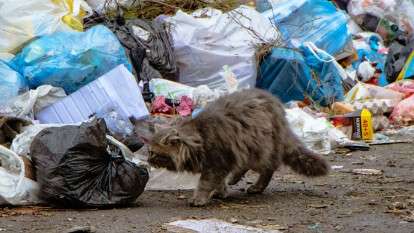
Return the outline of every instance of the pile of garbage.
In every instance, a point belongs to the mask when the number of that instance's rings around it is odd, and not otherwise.
[[[338,147],[368,150],[370,144],[390,142],[387,131],[413,132],[409,126],[414,124],[414,17],[414,3],[409,0],[268,0],[246,1],[157,1],[152,5],[148,1],[110,0],[28,0],[11,4],[0,1],[1,28],[0,42],[0,205],[24,205],[41,203],[72,208],[120,206],[134,203],[144,189],[194,188],[196,177],[186,174],[178,175],[148,167],[146,163],[146,149],[139,136],[147,131],[136,122],[152,122],[156,130],[170,126],[182,118],[195,117],[209,103],[224,95],[244,89],[257,87],[269,91],[285,103],[288,120],[292,129],[310,149],[322,154],[328,154]]]

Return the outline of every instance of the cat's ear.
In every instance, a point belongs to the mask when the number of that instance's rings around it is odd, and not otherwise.
[[[153,136],[155,133],[155,125],[152,121],[146,120],[138,120],[134,118],[130,118],[131,123],[134,125],[134,132],[139,139],[144,143],[147,144],[151,143]]]

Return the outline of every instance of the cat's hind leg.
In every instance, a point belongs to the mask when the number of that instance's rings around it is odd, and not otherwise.
[[[227,191],[227,186],[225,182],[225,178],[224,180],[223,178],[220,184],[213,192],[213,193],[212,197],[215,198],[219,199],[223,199],[227,198],[228,194]]]
[[[243,177],[245,174],[249,169],[235,169],[235,170],[231,172],[231,173],[228,177],[228,185],[234,185],[238,183]]]
[[[252,194],[257,194],[261,193],[265,190],[272,178],[274,171],[274,170],[269,169],[265,169],[259,173],[260,175],[258,179],[255,184],[251,185],[247,190],[247,193]]]

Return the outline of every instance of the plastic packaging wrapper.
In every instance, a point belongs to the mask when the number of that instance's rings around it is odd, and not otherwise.
[[[151,79],[150,84],[150,89],[154,94],[156,96],[163,96],[167,98],[178,100],[183,96],[187,96],[191,98],[193,92],[195,88],[179,83],[163,79]]]
[[[103,207],[125,205],[135,202],[138,196],[143,192],[148,179],[148,173],[147,169],[127,160],[119,147],[112,148],[107,142],[106,135],[106,124],[100,120],[95,120],[91,122],[84,123],[79,126],[65,126],[57,128],[50,128],[43,130],[36,136],[31,145],[30,152],[36,171],[37,180],[40,186],[40,197],[48,203],[59,206],[73,207]]]
[[[345,71],[340,67],[332,57],[325,57],[326,53],[320,51],[316,51],[308,47],[303,47],[304,55],[294,50],[283,48],[274,48],[268,56],[264,58],[260,66],[259,71],[260,76],[257,81],[257,87],[267,90],[277,96],[286,103],[292,100],[304,100],[306,97],[319,104],[326,106],[332,103],[343,99],[344,93],[342,83],[343,79],[346,75]],[[312,67],[317,75],[317,79],[313,77],[313,74]]]
[[[403,100],[396,106],[395,107],[390,117],[391,121],[396,124],[404,125],[411,124],[414,122],[414,95]]]
[[[26,81],[24,77],[22,77],[19,73],[14,70],[5,62],[1,60],[0,61],[0,104],[4,103],[11,98],[16,96],[25,91],[28,90],[28,86]]]
[[[195,88],[179,83],[163,79],[152,79],[149,83],[150,90],[154,93],[155,96],[163,96],[167,98],[179,101],[184,96],[191,98],[196,106],[205,106],[208,102],[212,102],[220,96],[239,90],[239,83],[234,73],[230,70],[228,66],[223,67],[224,72],[222,77],[224,82],[221,86],[213,90],[206,85],[201,85]]]
[[[39,188],[36,182],[30,179],[25,177],[25,166],[23,160],[15,153],[7,148],[0,145],[0,205],[28,205],[40,203],[38,196]]]
[[[224,83],[222,67],[226,64],[233,71],[239,82],[239,87],[254,87],[256,80],[256,60],[255,58],[256,46],[263,43],[277,40],[279,35],[276,29],[269,20],[250,7],[242,6],[227,13],[222,13],[221,11],[209,8],[196,11],[191,15],[178,11],[175,16],[162,19],[172,25],[172,35],[174,43],[174,51],[180,71],[180,83],[194,87],[201,85],[207,85],[212,89],[218,88]]]
[[[83,30],[82,18],[88,15],[86,11],[90,11],[88,5],[82,0],[30,0],[20,1],[0,0],[0,14],[1,18],[0,23],[0,52],[17,53],[22,45],[37,37],[50,34],[56,31],[62,31]]]
[[[335,55],[342,51],[352,37],[347,26],[349,17],[343,12],[337,9],[335,5],[329,1],[321,0],[302,0],[296,1],[284,0],[280,1],[272,0],[273,8],[263,13],[267,17],[274,20],[275,24],[282,34],[284,41],[288,41],[292,46],[297,48],[305,42],[312,42],[318,47],[324,50],[330,54]]]
[[[137,75],[140,80],[148,81],[155,78],[160,78],[178,81],[178,77],[179,73],[172,47],[172,39],[170,34],[168,25],[164,25],[158,21],[149,21],[137,19],[132,20],[127,20],[122,26],[118,21],[107,23],[106,24],[117,36],[121,43],[125,48]]]
[[[157,113],[172,114],[173,112],[173,107],[169,106],[166,102],[166,98],[163,96],[156,96],[152,103],[151,110],[152,113]]]
[[[385,87],[387,88],[398,92],[403,93],[405,98],[410,96],[414,94],[414,80],[402,80],[404,81],[395,82]]]
[[[108,28],[98,25],[85,32],[57,32],[47,36],[44,36],[30,43],[10,62],[12,67],[16,70],[23,76],[27,78],[30,88],[35,88],[41,85],[48,84],[57,87],[62,87],[68,94],[72,93],[80,88],[121,64],[123,64],[131,71],[131,66],[123,48],[114,34]]]
[[[0,114],[28,118],[34,120],[34,115],[44,108],[52,104],[65,97],[66,97],[66,94],[62,88],[53,87],[49,85],[43,85],[34,90],[31,90],[8,101],[4,105],[0,105]]]
[[[397,104],[402,100],[404,95],[398,92],[381,87],[373,85],[362,83],[360,82],[355,86],[346,94],[345,98],[345,102],[352,103],[356,101],[363,102],[368,100],[379,99],[386,99],[391,101],[391,105],[395,106]]]
[[[189,116],[191,115],[193,108],[193,103],[192,99],[186,96],[182,96],[184,97],[181,97],[180,104],[176,109],[176,110],[180,115],[184,117]]]

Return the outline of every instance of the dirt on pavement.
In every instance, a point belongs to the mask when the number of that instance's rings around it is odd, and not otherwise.
[[[354,232],[387,233],[391,232],[414,233],[414,144],[396,144],[371,147],[371,151],[360,151],[356,152],[340,151],[326,157],[334,168],[326,178],[308,179],[300,176],[285,168],[275,174],[270,185],[263,195],[249,196],[242,191],[254,180],[252,173],[237,186],[230,189],[231,196],[227,201],[215,200],[206,208],[192,208],[186,203],[191,196],[191,191],[176,191],[172,192],[158,191],[147,191],[140,197],[136,206],[118,209],[96,210],[62,210],[46,207],[0,208],[0,232],[64,232],[76,226],[93,226],[97,232],[166,232],[165,223],[181,219],[197,219],[216,218],[239,224],[255,226],[270,229],[278,229],[283,232],[309,232],[313,233],[338,232]],[[355,174],[352,169],[379,169],[381,174],[368,175]]]

